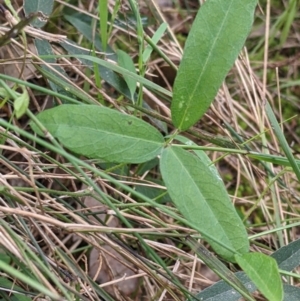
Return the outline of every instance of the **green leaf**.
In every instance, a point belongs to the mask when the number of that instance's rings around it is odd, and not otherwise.
[[[62,81],[66,81],[61,77],[64,77],[68,79],[68,76],[64,69],[58,65],[56,65],[57,61],[53,58],[48,58],[43,60],[52,65],[53,67],[57,72],[55,72],[47,66],[42,64],[42,68],[48,71],[58,78]],[[39,55],[54,55],[52,47],[50,43],[46,40],[38,39],[33,40]],[[62,90],[60,87],[50,80],[49,79],[49,84],[52,90],[58,92],[62,92]]]
[[[300,239],[299,239],[281,248],[270,256],[276,260],[279,268],[287,271],[291,271],[296,268],[300,265]],[[242,296],[238,293],[231,287],[225,282],[222,280],[215,284],[205,289],[197,295],[195,301],[199,299],[205,301],[205,300],[214,301],[238,301]],[[293,300],[294,301],[300,300],[300,288],[293,290],[292,287],[284,285],[284,300],[287,301]],[[256,289],[256,287],[246,275],[244,272],[238,272],[234,275],[245,285],[250,292],[254,292]],[[288,296],[292,298],[290,300]]]
[[[214,99],[226,75],[234,63],[248,35],[252,25],[254,12],[258,0],[207,0],[200,9],[197,15],[185,44],[184,53],[174,85],[173,99],[171,107],[172,116],[172,120],[175,126],[182,130],[187,129],[200,119],[207,110]]]
[[[253,282],[264,296],[269,300],[274,301],[283,301],[283,288],[277,264],[275,259],[271,257],[261,253],[247,253],[245,254],[236,256],[236,260],[239,265]]]
[[[24,0],[24,7],[25,15],[27,16],[31,14],[31,13],[42,12],[45,16],[49,16],[52,12],[54,1],[55,0]],[[31,24],[35,27],[40,28],[44,26],[47,22],[39,19],[35,19]]]
[[[215,252],[227,260],[234,261],[234,253],[244,253],[248,252],[249,244],[247,237],[247,233],[243,224],[231,202],[221,178],[216,176],[207,165],[207,162],[202,162],[199,157],[179,148],[174,146],[164,149],[161,158],[160,165],[161,173],[171,198],[178,209],[186,219],[195,225],[195,229],[199,230],[204,237],[211,245]],[[222,246],[216,242],[219,242],[225,246]]]
[[[134,73],[136,73],[136,70],[133,62],[131,57],[125,52],[121,50],[117,50],[118,60],[118,65]],[[124,76],[124,80],[125,80],[130,91],[131,96],[131,100],[135,99],[134,98],[134,94],[137,86],[137,84],[136,80],[135,80],[130,77]]]
[[[129,98],[131,97],[130,92],[127,86],[125,81],[119,75],[115,73],[110,69],[102,66],[99,66],[99,72],[103,80],[104,80],[122,94]],[[94,70],[94,63],[98,63],[98,62],[97,58],[93,58],[92,56],[88,56],[80,57],[82,55],[90,54],[90,51],[83,48],[77,45],[73,42],[69,40],[68,40],[61,43],[60,44],[68,53],[73,55],[86,66],[92,70]]]
[[[14,103],[14,108],[16,116],[17,120],[18,119],[24,115],[29,105],[29,96],[27,91],[25,87],[23,86],[21,87],[23,91],[22,94],[21,94],[15,98]]]
[[[71,9],[64,9],[64,18],[69,22],[87,39],[93,44],[98,51],[105,52],[107,57],[111,60],[117,62],[117,55],[109,45],[104,46],[99,37],[99,35],[93,35],[94,30],[91,24],[93,24],[93,19],[85,14],[79,13]],[[126,82],[117,74],[108,68],[99,65],[98,70],[100,75],[103,79],[117,90],[128,98],[132,100],[132,94],[128,87],[129,87],[127,81]],[[76,55],[81,54],[90,54],[90,49],[84,49],[70,41],[65,42],[61,43],[61,46],[65,48],[68,52],[68,53]],[[80,61],[94,71],[94,64],[87,60],[83,59]],[[128,79],[128,76],[124,76],[124,79]],[[136,74],[135,69],[134,72]]]
[[[219,300],[226,301],[240,301],[242,296],[233,289],[226,283],[222,280],[211,286],[205,289],[198,294],[196,294],[192,301],[221,301]],[[300,301],[300,288],[285,284],[283,285],[284,295],[283,301]],[[243,273],[239,272],[235,274],[247,287],[250,292],[255,292],[256,288],[253,283],[249,282],[249,278]]]
[[[163,135],[153,127],[144,121],[133,116],[123,114],[114,110],[103,107],[92,105],[62,105],[57,107],[43,112],[36,116],[39,120],[55,138],[57,138],[65,147],[78,154],[83,155],[89,158],[97,158],[102,159],[108,162],[125,163],[138,163],[145,162],[154,158],[160,153],[164,143]],[[32,129],[40,135],[44,135],[32,121],[31,123]]]
[[[71,97],[74,98],[76,97],[81,100],[85,103],[95,104],[95,100],[87,93],[81,90],[70,80],[68,75],[62,67],[56,64],[57,62],[55,58],[51,44],[47,40],[35,39],[34,42],[38,52],[39,56],[45,55],[49,55],[54,57],[44,58],[43,61],[46,61],[50,65],[51,63],[52,67],[51,69],[46,65],[35,65],[36,69],[47,79],[52,90]],[[63,103],[69,103],[68,101],[62,100]]]
[[[154,187],[143,186],[141,185],[137,185],[136,187],[136,191],[142,194],[151,199],[155,199],[155,201],[162,204],[167,204],[165,203],[171,202],[170,196],[169,195],[165,190]],[[158,182],[157,184],[161,185],[163,184]],[[149,179],[149,180],[153,182],[153,179]],[[147,177],[146,180],[148,180]]]
[[[281,248],[272,254],[272,257],[277,261],[278,265],[281,270],[290,271],[291,271],[296,268],[300,265],[300,239],[297,240],[292,242],[288,244],[288,245]]]
[[[191,301],[200,301],[198,300],[205,301],[240,301],[242,296],[231,288],[229,285],[222,280],[211,286],[205,289],[195,296],[195,298]],[[283,285],[284,295],[284,301],[300,301],[300,288],[285,284]],[[248,277],[246,277],[244,273],[239,272],[235,275],[246,285],[250,292],[254,292],[257,288],[250,282]],[[243,273],[243,278],[241,277]]]
[[[221,280],[215,284],[205,289],[196,295],[194,299],[191,300],[194,301],[221,301],[219,300],[226,301],[236,301],[241,300],[242,296],[236,291],[227,283],[223,280]],[[244,272],[238,272],[234,274],[244,285],[248,290],[250,292],[254,292],[256,289],[255,285],[251,282]]]
[[[154,34],[151,40],[155,46],[160,40],[164,34],[166,29],[167,29],[167,23],[162,23]],[[152,46],[150,45],[148,45],[144,51],[143,54],[143,62],[145,63],[148,61],[153,50]]]
[[[39,65],[35,65],[35,67],[44,77],[48,79],[50,83],[54,83],[51,85],[52,89],[58,90],[59,94],[59,98],[62,98],[62,103],[78,103],[93,104],[98,103],[91,95],[87,93],[70,80],[71,81],[67,81],[68,77],[62,79],[62,75],[58,75],[53,72],[50,72],[49,69],[40,67]],[[63,96],[67,96],[69,98],[67,99],[63,98]]]
[[[200,160],[208,166],[211,171],[212,174],[215,175],[216,181],[220,180],[221,179],[217,169],[205,152],[201,150],[193,150],[193,153],[195,153],[197,157],[198,156]],[[192,145],[197,146],[197,144],[185,137],[180,135],[176,135],[174,139],[177,140],[186,145]]]
[[[2,87],[0,87],[0,96],[3,98],[9,98],[10,96],[10,95],[6,89]],[[2,104],[1,102],[1,106],[2,108]]]
[[[119,91],[118,89],[120,89],[117,85],[113,85],[113,83],[109,82],[110,74],[108,75],[109,71],[114,74],[112,71],[118,72],[124,76],[130,77],[134,79],[147,87],[152,90],[167,96],[168,97],[172,96],[171,92],[164,88],[141,76],[131,72],[117,65],[104,60],[94,56],[83,54],[81,53],[89,53],[91,52],[75,44],[72,41],[68,40],[60,44],[63,48],[71,54],[69,55],[61,55],[55,56],[56,58],[65,57],[71,57],[73,56],[80,61],[85,65],[94,70],[94,63],[99,65],[101,77]],[[109,68],[109,70],[104,72],[104,74],[101,73],[101,67],[105,67],[105,69]],[[41,59],[51,57],[49,56],[41,56]],[[129,89],[123,80],[123,82],[127,90]],[[128,90],[128,98],[130,98],[130,94]],[[127,96],[125,93],[120,91],[123,94]],[[119,76],[118,79],[122,79]],[[8,78],[7,76],[4,78]]]
[[[298,287],[293,286],[285,284],[284,285],[283,287],[284,291],[284,301],[299,301],[300,299],[300,288]]]
[[[75,11],[71,9],[64,9],[63,11],[63,15],[66,20],[70,23],[87,39],[92,43],[98,51],[105,52],[108,56],[110,60],[116,61],[117,57],[112,48],[108,45],[107,44],[106,51],[105,51],[99,36],[94,34],[94,28],[90,25],[93,24],[93,18],[90,17],[85,14]]]

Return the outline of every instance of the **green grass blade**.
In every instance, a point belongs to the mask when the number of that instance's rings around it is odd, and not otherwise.
[[[274,113],[268,101],[265,106],[266,113],[271,124],[273,130],[289,162],[299,181],[300,181],[300,170],[289,146],[282,131]]]
[[[82,53],[88,53],[88,51],[81,52],[78,47],[73,42],[69,42],[60,44],[68,51],[74,54],[70,55],[54,56],[55,58],[64,57],[74,57],[82,61],[86,65],[91,66],[92,69],[94,65],[90,63],[92,62],[101,66],[106,67],[109,72],[114,71],[123,75],[124,76],[128,76],[146,86],[150,89],[157,92],[169,97],[172,97],[172,92],[171,92],[164,88],[141,76],[127,70],[119,66],[104,60],[97,57],[94,57],[90,55],[84,54]],[[112,83],[107,74],[100,72],[102,78],[108,82],[124,95],[126,93],[120,91],[120,87],[114,83]],[[128,92],[127,93],[128,98],[130,98],[130,93],[127,87]],[[40,58],[48,58],[53,56],[43,56]]]
[[[98,8],[100,19],[100,25],[101,39],[102,43],[103,51],[106,52],[108,37],[107,27],[108,15],[108,1],[106,0],[99,0]]]

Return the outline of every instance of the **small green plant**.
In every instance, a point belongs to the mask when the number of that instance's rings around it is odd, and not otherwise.
[[[63,105],[41,113],[36,117],[43,126],[41,129],[33,120],[32,129],[40,135],[48,131],[64,146],[77,154],[114,163],[143,163],[160,156],[160,169],[164,181],[172,200],[184,218],[183,222],[198,231],[202,236],[222,258],[232,262],[238,262],[255,284],[269,300],[280,301],[283,295],[282,286],[275,260],[262,254],[249,253],[249,244],[246,230],[227,194],[223,183],[217,172],[210,169],[210,163],[200,149],[195,155],[171,142],[176,139],[177,132],[165,142],[163,136],[153,127],[138,118],[122,114],[110,109],[91,105]],[[227,73],[236,59],[252,26],[254,13],[257,1],[207,1],[200,10],[187,39],[183,57],[175,80],[171,111],[174,125],[181,131],[189,128],[203,116],[213,100]],[[247,300],[253,300],[246,289],[241,292]],[[123,72],[124,78],[130,78],[131,69],[127,69],[128,75]],[[131,89],[131,98],[135,90]],[[97,63],[97,59],[93,58],[93,62]]]

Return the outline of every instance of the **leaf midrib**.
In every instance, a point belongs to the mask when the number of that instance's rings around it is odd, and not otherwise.
[[[192,92],[189,97],[188,100],[186,108],[182,118],[181,124],[180,124],[179,128],[181,128],[187,115],[188,111],[190,111],[191,101],[194,97],[195,91],[196,91],[200,81],[202,80],[203,74],[205,72],[208,62],[212,55],[212,51],[210,51],[204,63],[204,65],[201,71],[197,81]],[[223,21],[220,27],[220,29],[214,40],[212,49],[213,49],[219,36],[223,29],[223,25],[227,20],[227,15],[229,14],[232,4],[233,0],[231,0],[231,2],[226,12],[226,18],[223,18]]]

